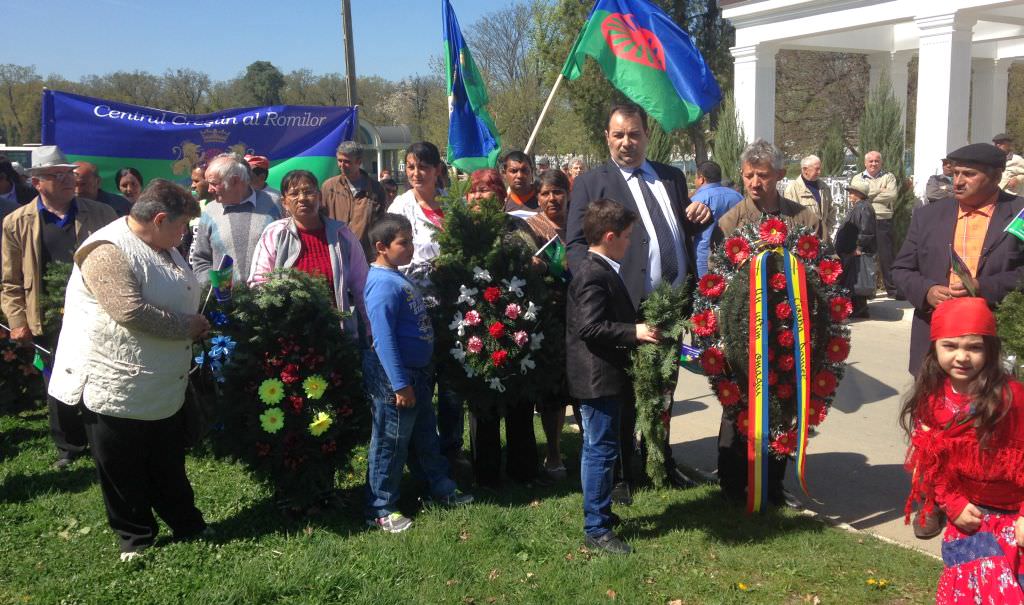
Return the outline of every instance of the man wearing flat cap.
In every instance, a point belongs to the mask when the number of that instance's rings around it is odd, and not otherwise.
[[[283,216],[284,210],[281,191],[267,184],[270,164],[267,157],[255,155],[245,155],[244,159],[250,168],[251,176],[250,185],[254,191],[261,191],[267,193],[279,209]]]
[[[49,264],[55,262],[72,263],[74,253],[81,243],[93,233],[117,218],[115,211],[108,205],[76,196],[75,164],[70,164],[57,146],[42,146],[34,150],[29,171],[32,185],[39,193],[36,197],[4,218],[2,228],[2,289],[0,293],[0,306],[10,328],[10,338],[30,347],[34,341],[50,351],[55,351],[57,335],[43,333],[41,301],[43,294],[43,278]],[[78,406],[68,406],[48,396],[48,404],[51,433],[59,454],[54,468],[63,469],[83,453],[87,442]]]
[[[1006,133],[1002,133],[993,138],[993,144],[1006,154],[1006,163],[1002,178],[999,184],[1001,189],[1015,195],[1024,195],[1024,158],[1014,152],[1014,140],[1012,136]]]

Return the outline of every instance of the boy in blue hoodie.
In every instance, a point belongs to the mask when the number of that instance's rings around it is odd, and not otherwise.
[[[368,234],[376,252],[376,258],[371,265],[365,287],[365,297],[373,344],[364,357],[364,385],[373,405],[372,434],[368,456],[367,501],[367,523],[391,533],[397,533],[409,528],[413,522],[396,510],[402,473],[411,445],[415,458],[408,461],[411,469],[426,480],[433,500],[445,506],[465,505],[473,501],[473,496],[459,492],[450,477],[447,462],[440,453],[434,409],[432,404],[433,370],[432,358],[434,333],[421,293],[397,268],[410,263],[413,254],[412,227],[405,217],[388,213],[375,223]]]

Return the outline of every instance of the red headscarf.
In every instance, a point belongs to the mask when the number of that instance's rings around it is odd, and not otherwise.
[[[949,299],[939,304],[935,309],[932,315],[931,326],[931,341],[943,338],[953,338],[966,335],[996,336],[996,323],[995,318],[985,299],[978,297],[961,297]]]
[[[478,190],[478,186],[483,186],[493,191],[498,201],[504,203],[506,198],[506,190],[505,185],[499,173],[496,169],[478,169],[471,174],[470,181],[470,191]]]

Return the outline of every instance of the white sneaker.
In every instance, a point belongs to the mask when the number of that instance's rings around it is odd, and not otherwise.
[[[400,533],[410,528],[412,524],[412,520],[404,516],[401,513],[395,512],[387,516],[378,518],[372,520],[368,520],[367,523],[370,527],[377,527],[389,533]]]

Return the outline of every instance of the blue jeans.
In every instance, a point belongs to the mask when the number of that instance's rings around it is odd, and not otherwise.
[[[605,397],[596,399],[585,399],[581,401],[580,409],[583,425],[584,440],[581,461],[581,476],[584,518],[584,531],[587,536],[595,538],[611,531],[611,496],[614,468],[619,455],[620,401],[616,398]]]
[[[410,376],[417,403],[411,408],[400,408],[395,405],[395,393],[376,353],[370,348],[363,357],[364,386],[372,402],[372,434],[368,456],[366,503],[366,514],[370,519],[388,516],[397,510],[403,468],[407,463],[414,475],[425,480],[433,497],[442,498],[454,493],[457,485],[450,479],[447,461],[440,454],[436,429],[436,420],[432,403],[433,367],[406,370]]]
[[[458,454],[463,449],[463,437],[465,422],[464,403],[461,396],[448,387],[446,378],[438,371],[435,377],[437,389],[438,408],[437,413],[438,429],[440,441],[440,450],[443,455],[448,456]]]

